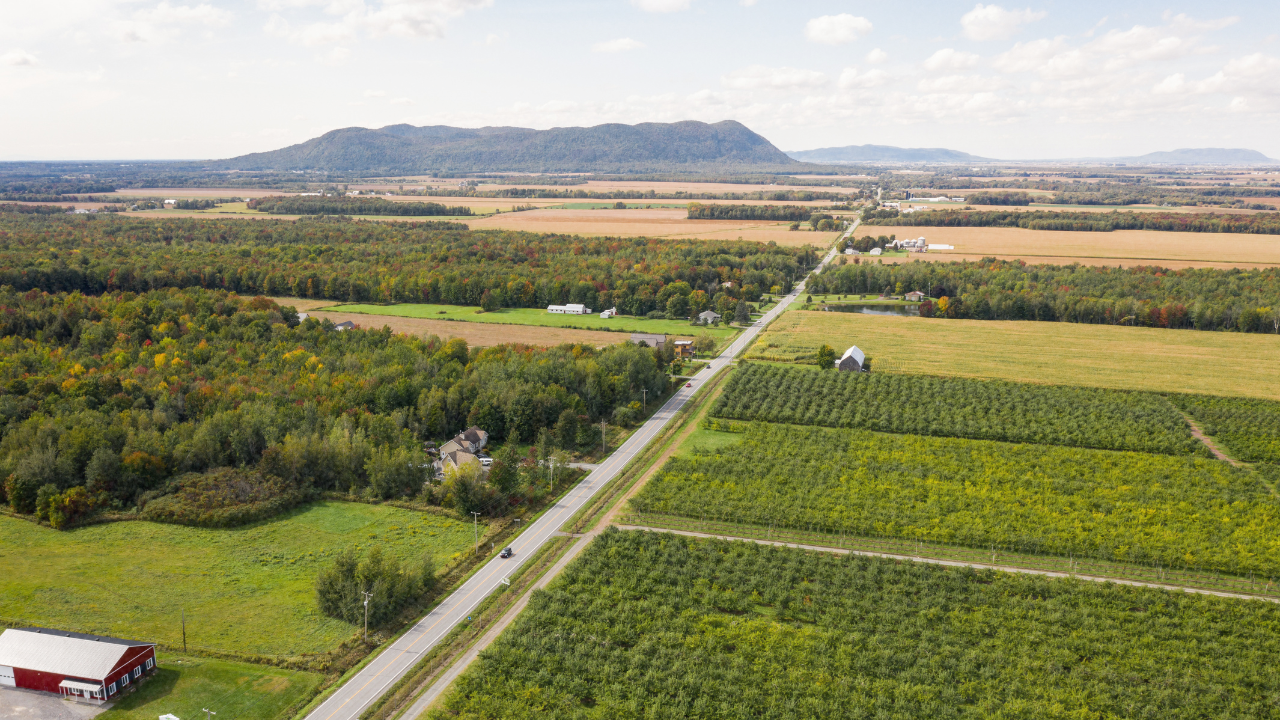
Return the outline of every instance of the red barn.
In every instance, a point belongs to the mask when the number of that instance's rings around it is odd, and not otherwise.
[[[116,696],[130,685],[153,673],[156,668],[154,643],[38,628],[6,629],[0,636],[0,685],[57,693],[70,698],[99,704]]]

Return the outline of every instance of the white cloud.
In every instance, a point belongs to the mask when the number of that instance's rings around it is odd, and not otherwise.
[[[1186,88],[1186,77],[1184,73],[1176,73],[1167,77],[1152,88],[1152,94],[1173,94],[1180,93]]]
[[[1044,11],[1034,12],[1029,9],[1010,11],[996,5],[984,5],[980,3],[961,18],[964,35],[971,40],[983,41],[1004,39],[1013,35],[1024,25],[1042,19],[1047,15]]]
[[[126,42],[145,42],[171,40],[177,36],[183,26],[223,27],[229,24],[233,17],[229,12],[205,3],[193,6],[185,5],[173,5],[165,0],[154,7],[135,11],[129,19],[117,21],[114,25],[118,37]]]
[[[495,33],[491,33],[486,36],[485,44],[489,46],[493,46],[501,44],[505,39],[505,35],[500,35]]]
[[[688,10],[691,4],[691,0],[632,0],[632,5],[646,12],[665,13]]]
[[[645,47],[643,43],[630,38],[620,38],[612,40],[599,42],[592,46],[593,52],[615,53],[638,49]]]
[[[976,54],[960,51],[950,48],[945,48],[937,51],[923,62],[923,66],[930,71],[961,69],[971,67],[977,64],[981,58]]]
[[[739,4],[744,7],[751,7],[757,5],[757,0],[739,0]]]
[[[325,53],[322,59],[326,64],[334,66],[340,65],[346,62],[351,56],[351,52],[347,47],[336,46]]]
[[[0,64],[17,67],[32,66],[38,64],[37,58],[33,55],[21,49],[14,49],[0,56]]]
[[[866,57],[867,62],[874,64],[883,64],[888,58],[888,54],[879,48],[875,48],[869,52]]]
[[[411,99],[404,97],[396,98],[390,101],[391,104],[396,105],[410,105],[414,103]]]
[[[827,83],[827,77],[820,72],[787,67],[773,68],[760,65],[754,65],[722,77],[723,84],[729,88],[743,90],[760,89],[783,90],[792,90],[821,87]]]
[[[372,89],[364,91],[364,97],[384,97],[386,94],[386,92],[382,90],[375,90]]]
[[[851,42],[870,33],[873,28],[872,23],[866,18],[847,14],[827,15],[809,20],[805,28],[806,37],[812,42],[835,45]]]
[[[868,88],[882,85],[888,81],[888,75],[884,70],[876,69],[861,73],[855,68],[845,68],[839,77],[838,86],[843,89]]]
[[[268,33],[288,39],[292,42],[308,46],[353,42],[360,34],[372,38],[388,36],[411,38],[437,39],[443,36],[447,21],[468,11],[487,7],[493,4],[493,0],[379,0],[373,3],[361,0],[263,0],[264,9],[284,10],[289,9],[303,9],[325,3],[324,12],[341,18],[333,22],[309,22],[296,28],[286,19],[278,14],[272,16],[264,28]]]

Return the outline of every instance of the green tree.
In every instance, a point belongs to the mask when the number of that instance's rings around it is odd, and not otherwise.
[[[677,294],[672,296],[667,300],[666,310],[668,318],[675,320],[687,318],[689,314],[689,305],[688,298],[682,295]]]
[[[748,304],[744,301],[739,301],[735,309],[734,318],[734,322],[741,326],[745,326],[751,322],[751,313]]]
[[[497,293],[486,288],[482,294],[480,304],[482,309],[486,312],[493,312],[498,310],[501,306]]]
[[[693,345],[695,351],[701,354],[707,354],[713,352],[716,346],[716,340],[705,332],[694,338]]]
[[[508,442],[498,451],[490,468],[488,478],[488,483],[504,496],[509,496],[515,493],[518,487],[520,477],[519,468],[521,459],[515,442]]]
[[[833,369],[836,357],[835,350],[828,345],[823,344],[817,351],[815,363],[820,369]]]
[[[576,412],[570,409],[566,409],[560,415],[555,427],[556,446],[565,450],[572,450],[577,448],[578,426],[578,416]]]

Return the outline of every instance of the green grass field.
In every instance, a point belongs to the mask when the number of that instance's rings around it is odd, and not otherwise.
[[[136,691],[126,695],[110,709],[97,717],[101,720],[152,720],[164,714],[172,714],[183,720],[203,720],[205,707],[222,717],[235,720],[274,720],[305,698],[309,698],[321,680],[319,674],[287,670],[267,666],[203,658],[169,655],[160,652],[157,657],[159,668],[155,676],[138,685]]]
[[[13,622],[181,644],[180,613],[185,610],[189,646],[218,650],[269,655],[291,655],[329,651],[352,634],[355,626],[318,614],[312,585],[318,573],[342,548],[381,545],[389,555],[404,559],[430,551],[439,567],[472,544],[471,524],[436,515],[389,507],[340,502],[321,502],[290,512],[279,519],[235,529],[217,530],[135,521],[97,525],[61,532],[10,517],[0,517],[0,616]]]
[[[508,308],[493,312],[482,313],[478,307],[428,304],[410,304],[388,305],[349,304],[324,307],[324,311],[403,317],[488,323],[588,329],[593,330],[604,329],[631,332],[692,336],[706,332],[718,340],[735,335],[739,330],[724,325],[699,327],[685,321],[650,319],[625,316],[603,319],[596,313],[585,315],[569,315],[551,314],[541,308]]]

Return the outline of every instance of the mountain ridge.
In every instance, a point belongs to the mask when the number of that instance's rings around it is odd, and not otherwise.
[[[762,137],[737,121],[727,120],[712,124],[693,121],[670,123],[610,124],[542,130],[514,127],[461,128],[441,125],[423,126],[400,124],[374,129],[355,127],[336,129],[310,140],[280,149],[207,163],[211,169],[236,170],[321,170],[381,174],[418,174],[430,172],[621,172],[730,169],[760,172],[804,170],[805,164],[793,160]]]

